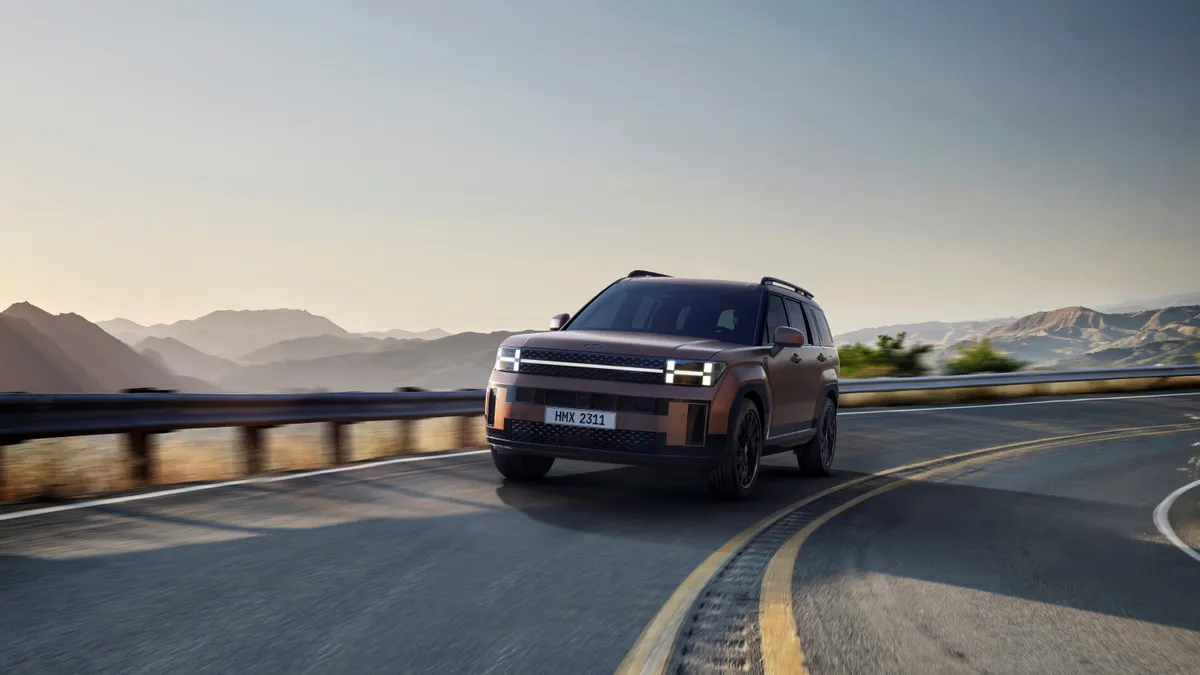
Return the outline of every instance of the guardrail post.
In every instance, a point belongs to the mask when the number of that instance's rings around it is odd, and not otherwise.
[[[415,451],[415,420],[405,419],[397,421],[397,432],[398,436],[397,445],[397,449],[400,454],[408,454]]]
[[[135,487],[145,487],[152,484],[155,477],[153,434],[145,431],[134,431],[126,434],[127,454],[130,464],[130,477]]]
[[[469,416],[460,416],[457,420],[457,448],[467,448],[473,445],[472,423],[473,417]]]
[[[264,427],[243,427],[240,429],[242,448],[245,458],[246,473],[251,475],[261,473],[265,470]]]
[[[333,464],[341,464],[346,463],[348,456],[348,450],[346,440],[346,435],[344,430],[345,424],[340,422],[330,422],[327,427],[327,437],[329,448],[330,459]]]
[[[397,420],[397,452],[400,454],[409,454],[417,451],[416,432],[416,428],[417,420],[409,419]],[[395,392],[406,393],[427,391],[419,387],[404,386],[395,388]]]

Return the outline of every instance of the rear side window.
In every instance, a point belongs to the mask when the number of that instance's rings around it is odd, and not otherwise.
[[[833,337],[825,316],[821,309],[810,306],[808,308],[812,313],[820,329],[821,335],[821,344],[828,346],[833,346]]]
[[[768,297],[768,302],[765,323],[766,330],[763,338],[764,344],[771,344],[774,339],[775,332],[778,327],[788,325],[788,316],[785,310],[782,298],[771,293]]]
[[[800,302],[786,297],[784,301],[786,307],[789,320],[789,325],[794,328],[804,331],[806,338],[806,344],[819,344],[821,338],[819,334],[813,331],[807,318]]]

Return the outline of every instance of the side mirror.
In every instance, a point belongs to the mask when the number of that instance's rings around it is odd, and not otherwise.
[[[561,313],[552,317],[549,324],[549,330],[554,331],[560,330],[566,323],[569,319],[570,315],[566,313]]]
[[[773,338],[774,344],[784,346],[801,346],[807,344],[805,332],[800,329],[788,326],[780,326],[776,328]]]

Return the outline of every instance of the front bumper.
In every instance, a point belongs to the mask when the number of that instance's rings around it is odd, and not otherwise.
[[[659,384],[634,384],[500,372],[495,372],[487,390],[487,440],[496,450],[628,465],[681,465],[705,468],[715,467],[725,455],[729,409],[725,387],[694,387]],[[593,429],[552,424],[544,422],[547,406],[615,412],[616,429]]]

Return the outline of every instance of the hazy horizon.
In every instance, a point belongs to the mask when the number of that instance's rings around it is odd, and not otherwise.
[[[1101,306],[1194,291],[1200,238],[1200,4],[1144,5],[1114,1],[876,4],[668,2],[414,2],[350,7],[308,3],[60,2],[15,2],[0,9],[0,147],[0,216],[6,245],[0,280],[5,298],[98,321],[121,317],[146,325],[197,317],[217,309],[298,308],[326,317],[349,330],[506,330],[543,327],[554,312],[573,311],[611,280],[637,267],[678,275],[754,280],[772,274],[808,287],[827,310],[836,333],[893,323],[986,319],[1074,305]]]

